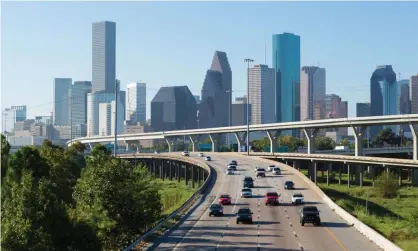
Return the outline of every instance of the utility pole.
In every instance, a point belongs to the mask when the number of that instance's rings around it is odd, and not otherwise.
[[[70,100],[70,146],[72,145],[73,133],[72,134],[73,125],[72,121],[73,117],[72,112],[72,106],[73,102],[72,98],[72,94],[71,93]]]
[[[249,58],[247,58],[243,61],[248,63],[247,68],[247,136],[246,140],[247,148],[247,154],[248,156],[250,151],[249,148],[249,141],[250,136],[249,127],[249,67],[250,62],[254,62],[254,60]]]
[[[225,91],[229,94],[229,101],[228,118],[228,126],[231,127],[231,111],[232,95],[232,89],[229,89]],[[231,146],[230,135],[228,132],[228,145],[231,150]]]
[[[117,152],[117,127],[118,109],[118,83],[116,79],[115,84],[115,111],[114,128],[114,155],[116,158]]]

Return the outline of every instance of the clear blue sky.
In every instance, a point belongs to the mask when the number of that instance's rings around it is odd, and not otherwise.
[[[267,62],[271,67],[271,35],[277,33],[292,32],[301,36],[302,65],[319,65],[327,70],[327,93],[336,93],[349,102],[349,116],[355,116],[355,102],[369,101],[369,79],[376,66],[382,64],[392,64],[396,72],[407,78],[418,73],[418,2],[334,2],[180,2],[42,2],[2,2],[2,73],[1,77],[2,90],[1,101],[2,109],[15,104],[27,104],[29,116],[49,115],[52,110],[53,77],[70,77],[74,80],[91,80],[91,38],[92,22],[105,20],[117,22],[117,78],[121,80],[123,90],[129,82],[142,81],[147,83],[147,103],[151,100],[161,86],[187,85],[194,94],[200,94],[206,70],[210,67],[214,50],[227,51],[233,74],[234,96],[242,96],[246,89],[246,65],[242,59],[249,57],[255,59],[255,63],[264,63],[265,42],[267,46]]]

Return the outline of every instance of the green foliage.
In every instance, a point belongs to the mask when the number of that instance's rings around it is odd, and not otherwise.
[[[8,159],[11,146],[10,145],[6,138],[2,133],[1,135],[1,179],[2,181],[7,172],[8,166]]]
[[[334,149],[336,144],[335,143],[331,138],[325,137],[320,136],[315,138],[315,148],[318,150],[330,150]]]
[[[80,153],[84,153],[85,149],[86,149],[85,145],[80,142],[76,141],[78,142],[76,142],[72,144],[71,143],[70,150],[72,149]]]
[[[386,173],[385,172],[383,173],[377,177],[375,184],[375,188],[378,195],[383,198],[393,198],[397,196],[399,187],[398,178],[393,172]]]
[[[135,237],[139,235],[144,228],[160,218],[162,205],[161,206],[158,183],[150,175],[146,169],[140,166],[134,167],[130,164],[120,159],[114,158],[108,155],[107,151],[96,151],[94,157],[87,160],[87,166],[77,183],[73,196],[77,205],[72,212],[73,217],[79,221],[86,222],[96,233],[102,244],[104,249],[118,249],[129,244]]]

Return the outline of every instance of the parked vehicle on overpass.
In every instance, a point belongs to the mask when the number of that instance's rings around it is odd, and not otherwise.
[[[211,204],[209,208],[209,216],[223,216],[223,209],[222,205],[218,204]]]
[[[201,151],[199,154],[199,157],[204,157],[204,155]]]
[[[159,152],[157,151],[155,151],[154,154],[159,154]]]
[[[241,207],[236,214],[237,216],[236,220],[236,224],[242,223],[246,223],[246,222],[251,224],[253,223],[252,214],[253,214],[250,209],[251,208],[245,207]]]
[[[276,192],[267,192],[265,196],[265,203],[266,207],[268,205],[279,205],[279,194]]]
[[[243,188],[241,192],[241,198],[253,197],[252,196],[252,190],[249,188]]]
[[[255,187],[254,186],[253,178],[249,176],[245,176],[247,177],[244,177],[243,183],[243,187],[246,188],[246,187],[251,188]]]
[[[210,156],[206,156],[205,159],[207,161],[211,161],[211,157]]]
[[[233,168],[229,168],[226,170],[226,174],[229,175],[233,175],[234,173],[234,169]]]
[[[303,227],[305,223],[313,223],[314,226],[317,226],[321,225],[321,220],[320,218],[319,211],[316,206],[305,206],[299,210],[300,214],[300,223]]]
[[[291,181],[286,181],[284,185],[284,189],[287,190],[294,189],[294,183]]]
[[[232,160],[231,162],[230,160],[230,164],[232,164],[236,166],[238,165],[236,160]]]
[[[231,203],[231,198],[228,194],[225,194],[221,195],[218,201],[219,204],[224,205],[231,205],[232,201]]]
[[[303,204],[304,202],[304,198],[303,194],[299,193],[295,193],[292,195],[291,202],[292,200],[292,204]]]
[[[275,165],[269,165],[267,169],[268,172],[274,171],[273,170],[275,167]]]
[[[278,167],[274,167],[272,171],[272,174],[275,175],[281,175],[281,169]]]
[[[183,151],[182,154],[184,156],[190,156],[188,151]]]
[[[263,168],[258,168],[256,174],[257,177],[265,177],[265,169]]]

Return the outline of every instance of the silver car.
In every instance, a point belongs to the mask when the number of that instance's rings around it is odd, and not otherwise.
[[[278,167],[274,167],[272,170],[272,174],[275,175],[281,175],[281,169]]]
[[[241,198],[244,197],[244,198],[248,197],[252,197],[252,190],[249,188],[243,188],[241,192]]]

